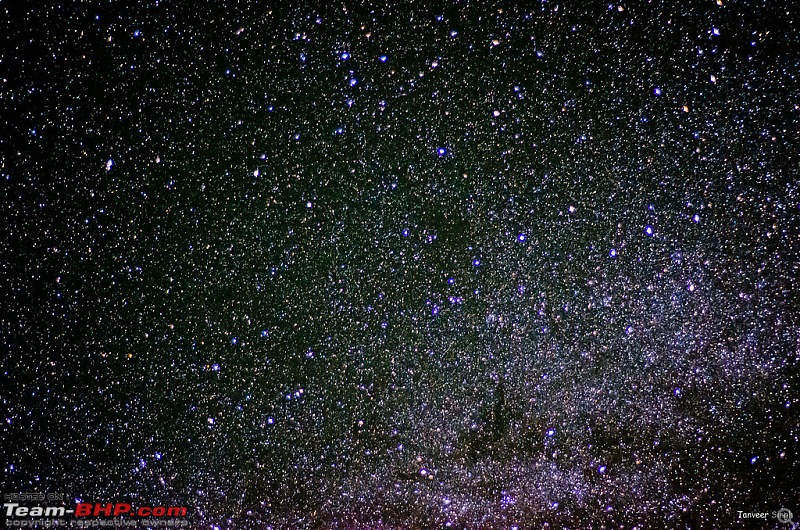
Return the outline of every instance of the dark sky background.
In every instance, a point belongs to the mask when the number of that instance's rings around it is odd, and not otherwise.
[[[385,6],[244,1],[220,3],[144,0],[136,2],[0,2],[0,224],[0,383],[2,491],[65,492],[72,500],[188,505],[195,529],[362,528],[776,528],[777,521],[742,521],[737,511],[800,510],[800,373],[800,166],[800,29],[796,15],[779,2],[714,1],[610,3],[393,2]]]

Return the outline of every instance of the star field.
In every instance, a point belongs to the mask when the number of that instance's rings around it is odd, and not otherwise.
[[[800,178],[798,162],[800,35],[796,14],[779,2],[710,1],[591,4],[474,2],[311,5],[243,0],[223,5],[155,0],[0,4],[0,107],[4,116],[0,140],[0,309],[3,491],[65,492],[75,499],[189,506],[193,529],[594,528],[766,528],[778,522],[742,521],[737,511],[800,510],[800,378]]]

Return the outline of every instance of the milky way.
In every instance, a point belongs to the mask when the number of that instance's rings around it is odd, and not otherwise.
[[[328,7],[247,1],[220,4],[143,0],[0,3],[1,196],[0,305],[3,491],[65,492],[72,499],[186,506],[197,529],[360,528],[791,528],[774,520],[743,520],[738,512],[800,511],[800,373],[800,165],[800,44],[797,17],[779,2],[690,1],[637,4],[451,2],[443,7],[416,1],[369,7],[333,1]]]

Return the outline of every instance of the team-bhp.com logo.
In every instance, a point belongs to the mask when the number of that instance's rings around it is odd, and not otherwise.
[[[17,503],[4,503],[6,517],[34,517],[38,516],[61,517],[71,515],[77,518],[82,517],[119,517],[123,516],[134,517],[185,517],[187,513],[187,507],[169,506],[142,506],[134,508],[130,503],[78,503],[74,510],[63,507],[47,506],[22,506]]]
[[[126,516],[135,517],[185,517],[187,514],[187,508],[174,506],[167,507],[163,506],[142,506],[135,508],[130,504],[126,503],[110,503],[106,504],[94,503],[78,503],[74,511],[75,517],[101,517],[99,516],[114,517]]]
[[[63,504],[67,499],[63,494],[49,494],[46,498],[42,493],[4,494],[3,512],[6,518],[6,527],[33,528],[66,526],[82,528],[114,526],[119,527],[135,527],[142,525],[149,527],[188,527],[187,508],[183,506],[134,506],[127,502],[104,503],[78,502],[70,507]],[[62,503],[54,502],[60,499]]]

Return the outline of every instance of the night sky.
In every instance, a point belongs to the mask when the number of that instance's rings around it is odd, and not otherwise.
[[[237,2],[0,2],[0,411],[2,491],[62,492],[83,501],[187,505],[194,529],[266,529],[791,528],[772,521],[743,521],[736,512],[790,509],[800,518],[800,21],[778,1],[571,2],[415,1],[368,7],[351,2]]]

